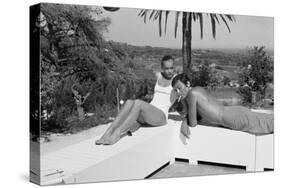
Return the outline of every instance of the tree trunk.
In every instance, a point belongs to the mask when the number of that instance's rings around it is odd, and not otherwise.
[[[78,117],[80,121],[84,120],[85,118],[84,108],[80,105],[77,104]]]
[[[183,37],[182,48],[183,66],[183,72],[187,74],[190,79],[191,79],[191,48],[192,30],[192,13],[183,12],[182,23],[182,31]]]

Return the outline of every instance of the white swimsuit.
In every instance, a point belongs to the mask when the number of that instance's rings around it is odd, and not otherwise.
[[[154,95],[152,100],[150,103],[150,104],[163,111],[166,117],[167,120],[168,116],[168,111],[171,104],[170,99],[170,95],[173,88],[172,89],[171,83],[169,86],[165,87],[160,86],[158,82],[159,82],[160,79],[165,79],[160,72],[157,76],[157,81],[154,88]]]

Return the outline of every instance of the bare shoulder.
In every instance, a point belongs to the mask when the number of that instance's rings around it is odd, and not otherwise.
[[[195,86],[197,87],[192,87],[192,88],[189,93],[189,95],[194,95],[192,96],[196,95],[199,95],[206,94],[206,90],[203,88],[199,86]]]
[[[161,73],[156,71],[152,71],[154,72],[154,77],[155,75],[156,79],[158,79]]]
[[[216,100],[207,90],[201,87],[193,87],[189,93],[188,95],[190,99],[195,99],[200,101],[209,100],[207,101],[212,100],[212,101]]]

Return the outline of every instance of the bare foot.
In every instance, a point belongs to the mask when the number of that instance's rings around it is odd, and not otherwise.
[[[107,130],[100,139],[96,140],[95,143],[97,145],[99,145],[104,144],[105,140],[107,140],[111,135],[112,130],[111,132],[111,130]]]
[[[105,139],[101,138],[95,141],[96,146],[97,145],[99,145],[103,144],[104,140]]]
[[[104,145],[112,145],[119,141],[121,139],[121,135],[118,133],[114,132],[114,133],[109,136],[109,137],[104,139],[103,142]]]

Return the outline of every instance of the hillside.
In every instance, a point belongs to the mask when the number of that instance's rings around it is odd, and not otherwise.
[[[116,42],[112,41],[108,41],[108,43],[114,51],[118,51],[119,55],[121,50],[122,57],[129,57],[134,69],[132,70],[137,76],[139,78],[143,77],[144,78],[148,77],[151,78],[153,77],[153,71],[161,71],[160,61],[163,56],[168,54],[173,56],[175,59],[175,64],[176,70],[181,71],[182,67],[181,49],[163,48],[159,47],[143,46],[137,46],[129,45],[125,43]],[[207,49],[209,50],[197,49],[192,49],[192,63],[195,70],[199,65],[206,64],[214,67],[218,72],[224,76],[227,76],[234,80],[238,79],[239,70],[239,66],[243,64],[247,56],[247,50],[236,50],[238,49],[229,50]]]

